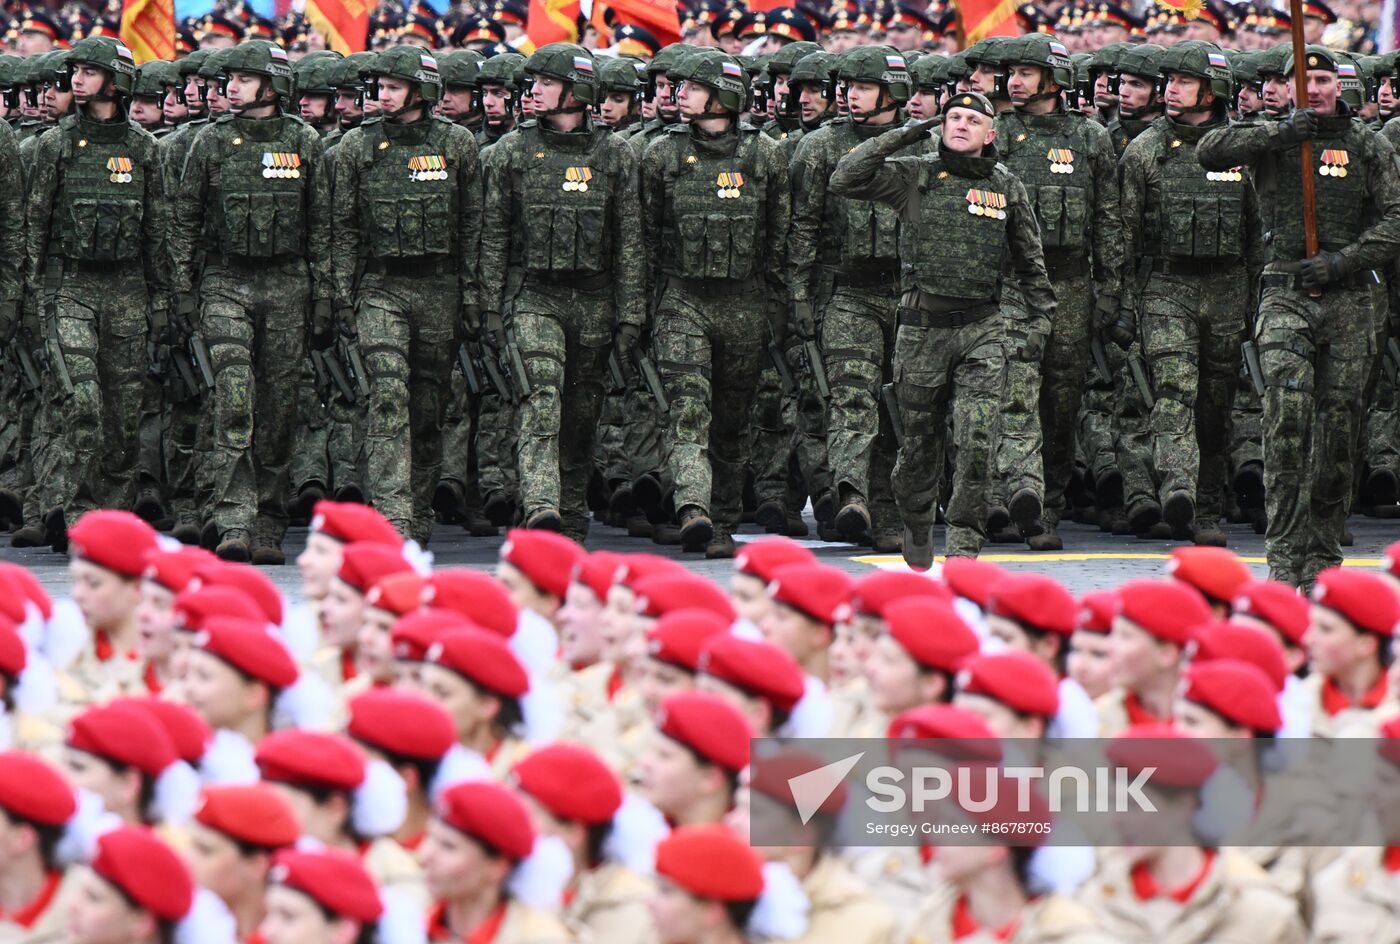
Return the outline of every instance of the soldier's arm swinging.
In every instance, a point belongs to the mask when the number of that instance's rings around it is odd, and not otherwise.
[[[343,318],[354,306],[354,275],[359,257],[360,229],[359,201],[360,183],[360,163],[352,158],[363,141],[362,132],[356,129],[348,133],[334,150],[329,160],[334,162],[335,185],[332,189],[332,202],[335,224],[332,232],[331,255],[331,268],[335,306]]]
[[[623,142],[614,141],[619,170],[611,221],[614,258],[611,262],[615,313],[617,324],[631,324],[643,329],[647,323],[646,288],[646,259],[642,236],[637,224],[641,215],[638,161],[632,149]]]
[[[303,127],[305,138],[303,146],[307,152],[310,177],[306,188],[307,212],[307,256],[311,278],[311,297],[312,301],[329,300],[334,297],[333,279],[331,266],[332,210],[331,174],[324,157],[324,147],[318,134],[311,128]]]
[[[464,311],[481,310],[481,288],[477,258],[482,222],[482,161],[474,136],[462,135],[457,164],[459,177],[458,190],[459,209],[458,224],[458,246],[460,281]]]
[[[849,197],[883,202],[897,210],[903,211],[912,184],[917,178],[917,163],[921,157],[903,157],[891,160],[890,155],[916,141],[926,137],[936,122],[930,119],[900,130],[877,136],[863,143],[839,161],[831,178],[829,188],[832,192]]]
[[[196,249],[202,236],[208,169],[202,144],[212,140],[208,126],[197,133],[185,163],[167,234],[167,242],[171,273],[170,291],[175,295],[188,295],[194,291]]]

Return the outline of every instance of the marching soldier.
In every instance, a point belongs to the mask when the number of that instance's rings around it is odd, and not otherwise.
[[[596,109],[598,123],[607,127],[615,134],[625,134],[638,125],[641,119],[640,110],[642,87],[642,78],[639,72],[643,65],[640,61],[626,58],[604,59],[598,70],[599,89],[602,94]]]
[[[526,60],[520,53],[508,52],[492,56],[482,63],[477,78],[479,105],[484,115],[482,127],[478,133],[477,142],[483,148],[497,141],[516,126],[517,105],[527,93],[524,88],[521,70]]]

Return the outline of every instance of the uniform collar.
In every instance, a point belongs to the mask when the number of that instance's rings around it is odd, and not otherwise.
[[[955,175],[966,178],[985,178],[991,176],[999,160],[999,153],[994,144],[986,145],[981,156],[975,157],[958,153],[944,148],[940,141],[939,152],[941,161],[946,168]]]

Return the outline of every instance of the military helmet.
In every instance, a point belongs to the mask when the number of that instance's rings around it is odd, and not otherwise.
[[[1343,51],[1334,51],[1341,99],[1354,110],[1360,109],[1369,99],[1369,85],[1364,68],[1355,56]]]
[[[207,80],[217,80],[226,72],[225,63],[233,49],[229,48],[212,50],[210,55],[203,60],[198,69],[198,76]]]
[[[640,96],[643,90],[642,62],[636,59],[619,57],[611,57],[602,60],[597,71],[598,77],[598,84],[602,92],[608,93],[612,92]]]
[[[1288,77],[1291,73],[1292,54],[1291,45],[1285,42],[1277,44],[1264,50],[1258,51],[1254,54],[1256,69],[1262,81],[1265,76],[1273,75]]]
[[[378,52],[372,64],[366,71],[372,82],[382,77],[397,78],[415,85],[421,98],[427,102],[435,102],[441,97],[442,79],[438,71],[437,60],[426,48],[413,45],[404,45],[389,48]]]
[[[571,90],[576,100],[585,105],[593,105],[598,99],[598,80],[592,52],[575,43],[551,43],[539,48],[526,59],[524,70],[527,76],[548,76],[571,84]]]
[[[657,73],[666,73],[677,64],[679,60],[692,50],[698,48],[686,43],[674,43],[664,47],[648,62],[646,69],[649,78]]]
[[[1056,38],[1048,34],[1034,33],[1019,37],[1013,42],[1008,43],[1004,57],[1007,65],[1025,65],[1036,66],[1048,72],[1053,82],[1062,89],[1067,90],[1073,86],[1074,67],[1067,48]]]
[[[294,97],[309,94],[334,95],[334,87],[332,77],[334,69],[344,58],[340,53],[330,50],[317,50],[305,54],[293,67],[293,75]]]
[[[827,52],[817,52],[806,55],[795,64],[789,77],[789,91],[786,104],[780,101],[779,106],[785,109],[785,114],[795,115],[800,111],[799,90],[803,84],[815,84],[821,87],[823,97],[834,102],[836,94],[836,83],[841,57]]]
[[[796,63],[805,56],[822,50],[821,46],[814,42],[802,40],[788,43],[770,56],[766,57],[766,67],[769,75],[789,74]]]
[[[1170,73],[1190,75],[1207,81],[1212,92],[1218,99],[1229,102],[1233,93],[1233,76],[1227,58],[1221,48],[1213,43],[1197,40],[1188,40],[1176,44],[1163,52],[1158,61],[1159,69],[1164,81]]]
[[[913,93],[913,82],[907,65],[902,55],[890,46],[856,46],[841,55],[838,70],[838,78],[842,83],[865,82],[877,83],[888,89],[891,97],[896,104],[904,104]]]
[[[717,95],[717,99],[723,108],[736,114],[745,110],[749,89],[748,75],[740,62],[734,57],[715,49],[703,49],[686,56],[668,73],[674,82],[687,81],[712,89]]]
[[[438,57],[439,73],[445,88],[474,88],[477,84],[481,66],[485,61],[485,57],[475,50],[463,49],[445,53]]]
[[[164,100],[167,86],[178,82],[178,77],[175,71],[175,63],[167,61],[155,60],[146,63],[139,67],[130,94],[136,97]]]
[[[192,51],[175,62],[178,73],[182,78],[197,74],[204,63],[214,51],[212,48],[200,48]]]
[[[69,50],[66,62],[70,75],[74,66],[81,64],[101,69],[111,73],[114,87],[120,94],[130,95],[136,78],[136,66],[131,51],[117,39],[105,36],[90,36],[76,42]]]
[[[1134,45],[1126,42],[1115,42],[1106,44],[1093,54],[1093,60],[1090,66],[1091,77],[1096,73],[1105,72],[1111,73],[1116,71],[1119,59],[1122,53]]]
[[[962,52],[963,57],[970,65],[985,64],[994,68],[1004,69],[1008,64],[1008,56],[1011,52],[1011,48],[1025,37],[988,37],[978,41]]]
[[[499,85],[513,92],[520,93],[523,89],[524,66],[527,60],[521,53],[507,52],[488,57],[481,63],[477,79],[478,84],[488,84]]]
[[[916,89],[929,91],[934,90],[941,90],[946,81],[948,57],[938,54],[929,54],[922,55],[915,62],[909,62],[909,70],[911,81]],[[908,58],[906,54],[906,63]]]
[[[1161,77],[1160,60],[1166,49],[1159,45],[1151,43],[1143,43],[1130,46],[1119,53],[1113,72],[1117,75],[1125,74],[1156,81]]]
[[[286,51],[269,40],[248,40],[224,51],[224,55],[220,57],[224,72],[243,72],[266,76],[274,93],[283,97],[289,97],[291,92],[292,70]]]
[[[29,83],[37,85],[55,84],[63,91],[70,91],[69,76],[66,64],[69,53],[65,50],[52,50],[33,58],[34,62],[29,75]]]
[[[1257,92],[1260,81],[1258,65],[1259,56],[1256,51],[1242,52],[1231,59],[1231,71],[1237,89],[1244,87],[1253,87]]]

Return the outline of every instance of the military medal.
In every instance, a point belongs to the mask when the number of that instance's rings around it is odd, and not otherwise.
[[[133,178],[132,172],[133,164],[132,159],[125,157],[114,157],[108,159],[106,165],[109,172],[109,181],[114,184],[132,183]]]
[[[562,186],[563,191],[576,192],[587,192],[592,175],[591,168],[573,166],[565,168],[565,181]]]
[[[978,189],[970,189],[967,194],[970,214],[1004,221],[1007,217],[1005,210],[1007,203],[1004,194]]]
[[[1340,178],[1344,178],[1348,175],[1347,166],[1349,162],[1349,155],[1346,150],[1338,149],[1324,149],[1321,156],[1321,165],[1318,171],[1319,175]]]
[[[275,152],[263,152],[262,163],[264,167],[262,174],[265,179],[296,179],[300,177],[300,155],[295,153]]]
[[[1074,158],[1072,150],[1067,148],[1050,148],[1047,154],[1051,172],[1055,174],[1072,174],[1074,170],[1073,164]]]
[[[1223,182],[1237,182],[1243,180],[1242,167],[1237,166],[1227,171],[1219,172],[1206,172],[1206,179],[1210,181]]]
[[[441,155],[421,155],[408,158],[408,166],[410,170],[410,179],[419,182],[435,181],[448,179],[447,163],[445,157]]]
[[[741,197],[741,189],[744,184],[744,179],[741,173],[735,172],[725,172],[717,175],[717,196],[721,199],[735,199]]]

